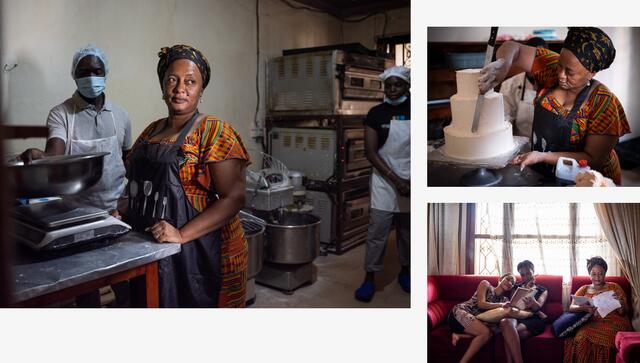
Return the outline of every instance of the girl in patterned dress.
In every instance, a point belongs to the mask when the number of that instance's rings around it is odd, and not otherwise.
[[[460,362],[463,363],[469,362],[474,355],[490,340],[492,333],[488,326],[475,317],[484,311],[502,307],[507,309],[509,306],[507,294],[512,290],[516,282],[515,275],[508,273],[501,276],[498,284],[495,288],[486,280],[481,281],[476,291],[471,298],[467,301],[454,306],[448,317],[448,321],[452,334],[452,344],[456,345],[458,341],[461,337],[471,337],[472,341]]]

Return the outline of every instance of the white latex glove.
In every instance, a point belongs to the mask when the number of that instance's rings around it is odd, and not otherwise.
[[[498,75],[501,71],[505,64],[505,61],[502,59],[498,59],[495,61],[490,63],[480,71],[480,76],[478,80],[478,84],[479,88],[481,94],[484,94],[498,85],[504,79],[498,79]]]

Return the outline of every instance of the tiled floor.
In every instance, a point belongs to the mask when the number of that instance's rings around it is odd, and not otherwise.
[[[286,295],[279,291],[260,285],[256,285],[256,299],[251,308],[326,308],[334,307],[341,308],[410,308],[410,295],[402,291],[396,280],[399,266],[394,238],[390,238],[386,252],[384,262],[384,270],[376,275],[376,281],[377,291],[371,303],[363,303],[354,299],[354,291],[361,284],[364,277],[363,265],[365,248],[363,244],[338,256],[332,254],[317,257],[314,263],[317,267],[317,281],[311,285],[299,288],[291,295]]]

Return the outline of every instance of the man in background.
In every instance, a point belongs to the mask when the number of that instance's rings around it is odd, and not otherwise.
[[[503,95],[505,116],[507,120],[513,125],[513,132],[514,136],[522,136],[530,138],[532,133],[532,129],[534,108],[534,100],[537,94],[537,88],[533,77],[523,72],[506,80],[501,84],[500,91]],[[534,37],[527,40],[526,45],[535,47],[549,49],[544,39],[538,37]]]

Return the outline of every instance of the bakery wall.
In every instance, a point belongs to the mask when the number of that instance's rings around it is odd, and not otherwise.
[[[18,67],[8,72],[0,72],[0,117],[4,123],[12,125],[44,125],[50,109],[72,95],[76,86],[70,75],[71,59],[76,50],[88,43],[93,43],[104,49],[109,60],[111,71],[108,76],[106,93],[114,102],[127,110],[132,121],[134,139],[150,121],[166,116],[166,106],[162,100],[156,72],[157,54],[160,47],[181,43],[191,44],[204,52],[212,66],[212,81],[204,93],[200,111],[216,115],[232,123],[238,130],[251,154],[257,156],[262,147],[251,138],[251,130],[262,127],[254,124],[256,104],[256,69],[260,66],[260,103],[258,120],[264,115],[265,95],[265,61],[281,54],[282,49],[309,47],[350,42],[360,42],[371,48],[384,28],[384,15],[375,15],[360,23],[344,23],[328,14],[292,9],[279,0],[260,0],[260,61],[256,60],[256,0],[223,1],[219,0],[84,0],[1,0],[0,38],[4,44],[0,65],[17,63]],[[409,7],[390,11],[386,34],[410,32]],[[45,139],[9,140],[4,151],[19,152],[28,147],[44,147]]]

